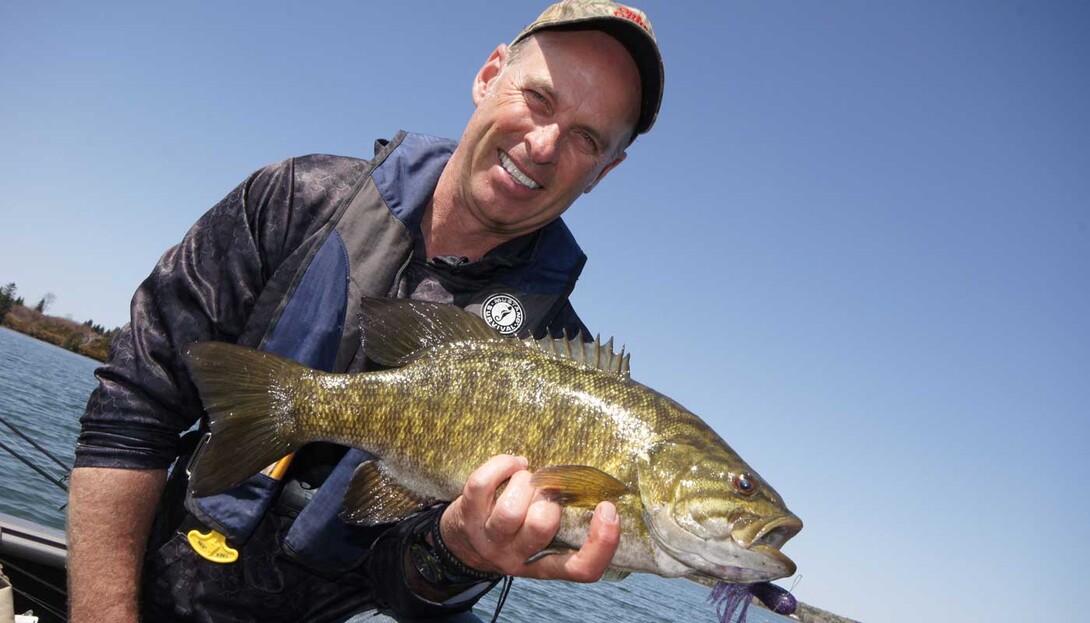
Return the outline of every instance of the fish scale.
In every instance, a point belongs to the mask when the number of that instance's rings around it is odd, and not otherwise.
[[[632,458],[655,440],[649,436],[654,426],[630,415],[633,410],[654,410],[653,400],[628,382],[600,372],[584,370],[509,340],[498,340],[484,349],[472,342],[449,344],[436,348],[436,352],[401,369],[356,375],[314,375],[304,391],[295,392],[294,410],[298,414],[301,437],[313,441],[328,441],[363,448],[379,456],[406,460],[427,467],[436,480],[463,483],[472,468],[500,451],[524,455],[535,465],[590,463],[610,467],[612,475],[626,474],[625,482],[634,482]],[[456,443],[458,453],[444,451]],[[508,413],[508,418],[496,418],[495,413]]]

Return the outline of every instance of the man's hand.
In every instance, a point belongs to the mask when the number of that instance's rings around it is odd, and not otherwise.
[[[460,497],[453,501],[441,518],[440,528],[444,542],[460,561],[477,570],[531,578],[591,582],[597,581],[605,571],[619,543],[620,529],[615,507],[611,502],[601,502],[595,510],[586,540],[578,551],[548,556],[527,565],[526,560],[549,545],[560,527],[561,506],[543,497],[530,483],[531,474],[525,458],[498,454],[471,474]],[[507,486],[497,499],[496,491],[506,481]]]

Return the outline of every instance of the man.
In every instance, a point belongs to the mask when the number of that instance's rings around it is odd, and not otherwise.
[[[119,337],[83,418],[70,497],[70,596],[73,621],[171,620],[336,620],[380,606],[395,617],[459,617],[503,575],[595,582],[607,568],[620,536],[615,509],[605,501],[596,509],[587,541],[577,552],[525,562],[548,545],[559,527],[559,506],[536,496],[524,458],[497,455],[474,472],[460,497],[388,527],[366,528],[346,524],[336,517],[348,478],[368,454],[327,444],[307,445],[291,462],[216,496],[197,498],[186,492],[186,465],[198,434],[177,438],[199,420],[202,411],[181,355],[188,344],[207,339],[255,346],[325,370],[358,371],[369,368],[357,328],[361,296],[394,296],[453,303],[479,313],[505,335],[540,335],[584,328],[567,299],[586,258],[559,217],[581,193],[588,192],[625,158],[625,147],[653,124],[661,98],[664,70],[649,22],[640,11],[603,0],[567,0],[549,8],[508,46],[498,46],[477,74],[471,92],[476,108],[459,143],[405,133],[378,145],[372,161],[322,156],[295,159],[259,170],[202,218],[178,245],[167,252],[133,298],[132,320]],[[165,470],[181,454],[169,478]]]

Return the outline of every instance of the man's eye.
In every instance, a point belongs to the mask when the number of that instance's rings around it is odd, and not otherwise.
[[[578,133],[585,145],[594,151],[598,151],[598,146],[594,138],[587,132],[583,131]]]

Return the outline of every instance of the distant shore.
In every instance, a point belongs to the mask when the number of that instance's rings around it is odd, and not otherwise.
[[[23,305],[13,305],[6,313],[0,325],[7,328],[98,361],[105,361],[113,338],[120,329],[105,330],[89,322],[82,324],[72,320],[43,314]]]
[[[803,623],[860,623],[859,621],[838,615],[802,602],[798,601],[795,613],[788,617]],[[709,578],[689,578],[698,583],[711,588],[717,586],[717,581]],[[754,595],[751,599],[750,606],[772,611]]]
[[[837,615],[804,603],[799,602],[795,615],[796,618],[803,623],[859,623],[858,621]]]
[[[804,623],[860,623],[859,621],[838,615],[821,609],[799,601],[795,613],[788,617]],[[754,597],[751,602],[751,606],[757,607],[769,610],[760,600]]]

